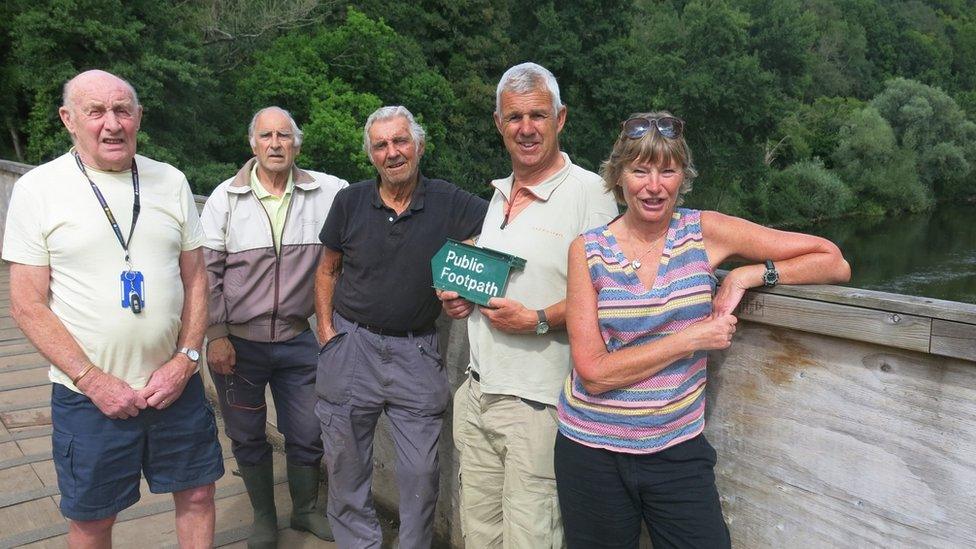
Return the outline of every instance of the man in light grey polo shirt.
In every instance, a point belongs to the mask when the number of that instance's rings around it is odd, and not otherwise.
[[[557,427],[555,407],[562,384],[572,368],[568,338],[564,327],[568,245],[586,229],[608,223],[618,213],[614,198],[605,191],[600,177],[571,163],[569,156],[559,150],[558,136],[566,120],[567,110],[560,100],[558,84],[549,70],[529,62],[508,69],[497,86],[494,120],[512,160],[512,175],[492,182],[495,189],[477,245],[526,258],[526,269],[511,275],[505,298],[493,298],[489,308],[476,308],[453,292],[441,292],[444,308],[452,318],[467,318],[471,353],[470,375],[455,394],[454,440],[460,452],[462,527],[467,547],[551,547],[564,545],[553,467],[553,450]]]

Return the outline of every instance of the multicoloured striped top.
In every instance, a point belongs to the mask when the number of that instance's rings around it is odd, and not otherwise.
[[[583,233],[586,257],[592,282],[598,294],[597,302],[599,325],[608,351],[613,352],[624,347],[642,345],[683,329],[709,315],[716,281],[703,244],[699,211],[679,208],[673,213],[653,287],[646,289],[607,225]],[[595,395],[588,393],[573,371],[565,383],[558,407],[560,433],[584,445],[628,453],[643,454],[657,452],[699,435],[704,426],[706,351],[699,351],[671,364],[657,373],[630,386]]]

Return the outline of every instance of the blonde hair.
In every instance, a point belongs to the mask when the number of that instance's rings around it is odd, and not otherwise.
[[[613,193],[619,204],[626,204],[620,182],[624,169],[633,162],[646,163],[657,166],[680,165],[683,172],[684,179],[678,193],[677,205],[683,203],[683,196],[691,190],[693,181],[699,175],[693,164],[692,153],[685,139],[684,133],[679,137],[672,139],[662,136],[656,128],[652,127],[646,134],[639,138],[629,138],[621,131],[608,158],[601,163],[600,174],[604,181],[606,189]],[[630,118],[641,117],[655,119],[674,115],[665,111],[632,114]]]

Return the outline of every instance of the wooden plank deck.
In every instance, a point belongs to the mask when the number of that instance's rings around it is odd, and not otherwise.
[[[0,267],[0,549],[11,547],[66,547],[67,522],[58,510],[59,494],[51,454],[50,383],[47,379],[48,364],[16,327],[9,315],[9,268],[5,264]],[[140,502],[120,513],[114,531],[113,541],[116,547],[176,547],[172,498],[167,494],[150,494],[143,478]],[[251,519],[251,510],[241,479],[235,474],[236,464],[230,453],[230,442],[223,433],[222,423],[217,419],[227,474],[217,482],[215,546],[243,548]],[[286,528],[291,507],[285,477],[285,458],[280,454],[275,457],[277,502],[281,529],[278,540],[282,548],[335,547],[334,543],[323,542],[310,534],[297,532]],[[324,502],[324,485],[320,496]]]

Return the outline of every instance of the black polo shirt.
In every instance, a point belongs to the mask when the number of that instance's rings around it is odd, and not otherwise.
[[[325,246],[343,254],[342,271],[337,281],[333,299],[333,309],[348,320],[381,328],[402,331],[419,331],[431,329],[441,310],[440,302],[434,294],[430,260],[448,238],[463,240],[479,234],[487,209],[486,201],[444,180],[427,178],[421,175],[408,208],[400,215],[385,205],[379,195],[377,179],[361,181],[338,192],[319,237]]]

